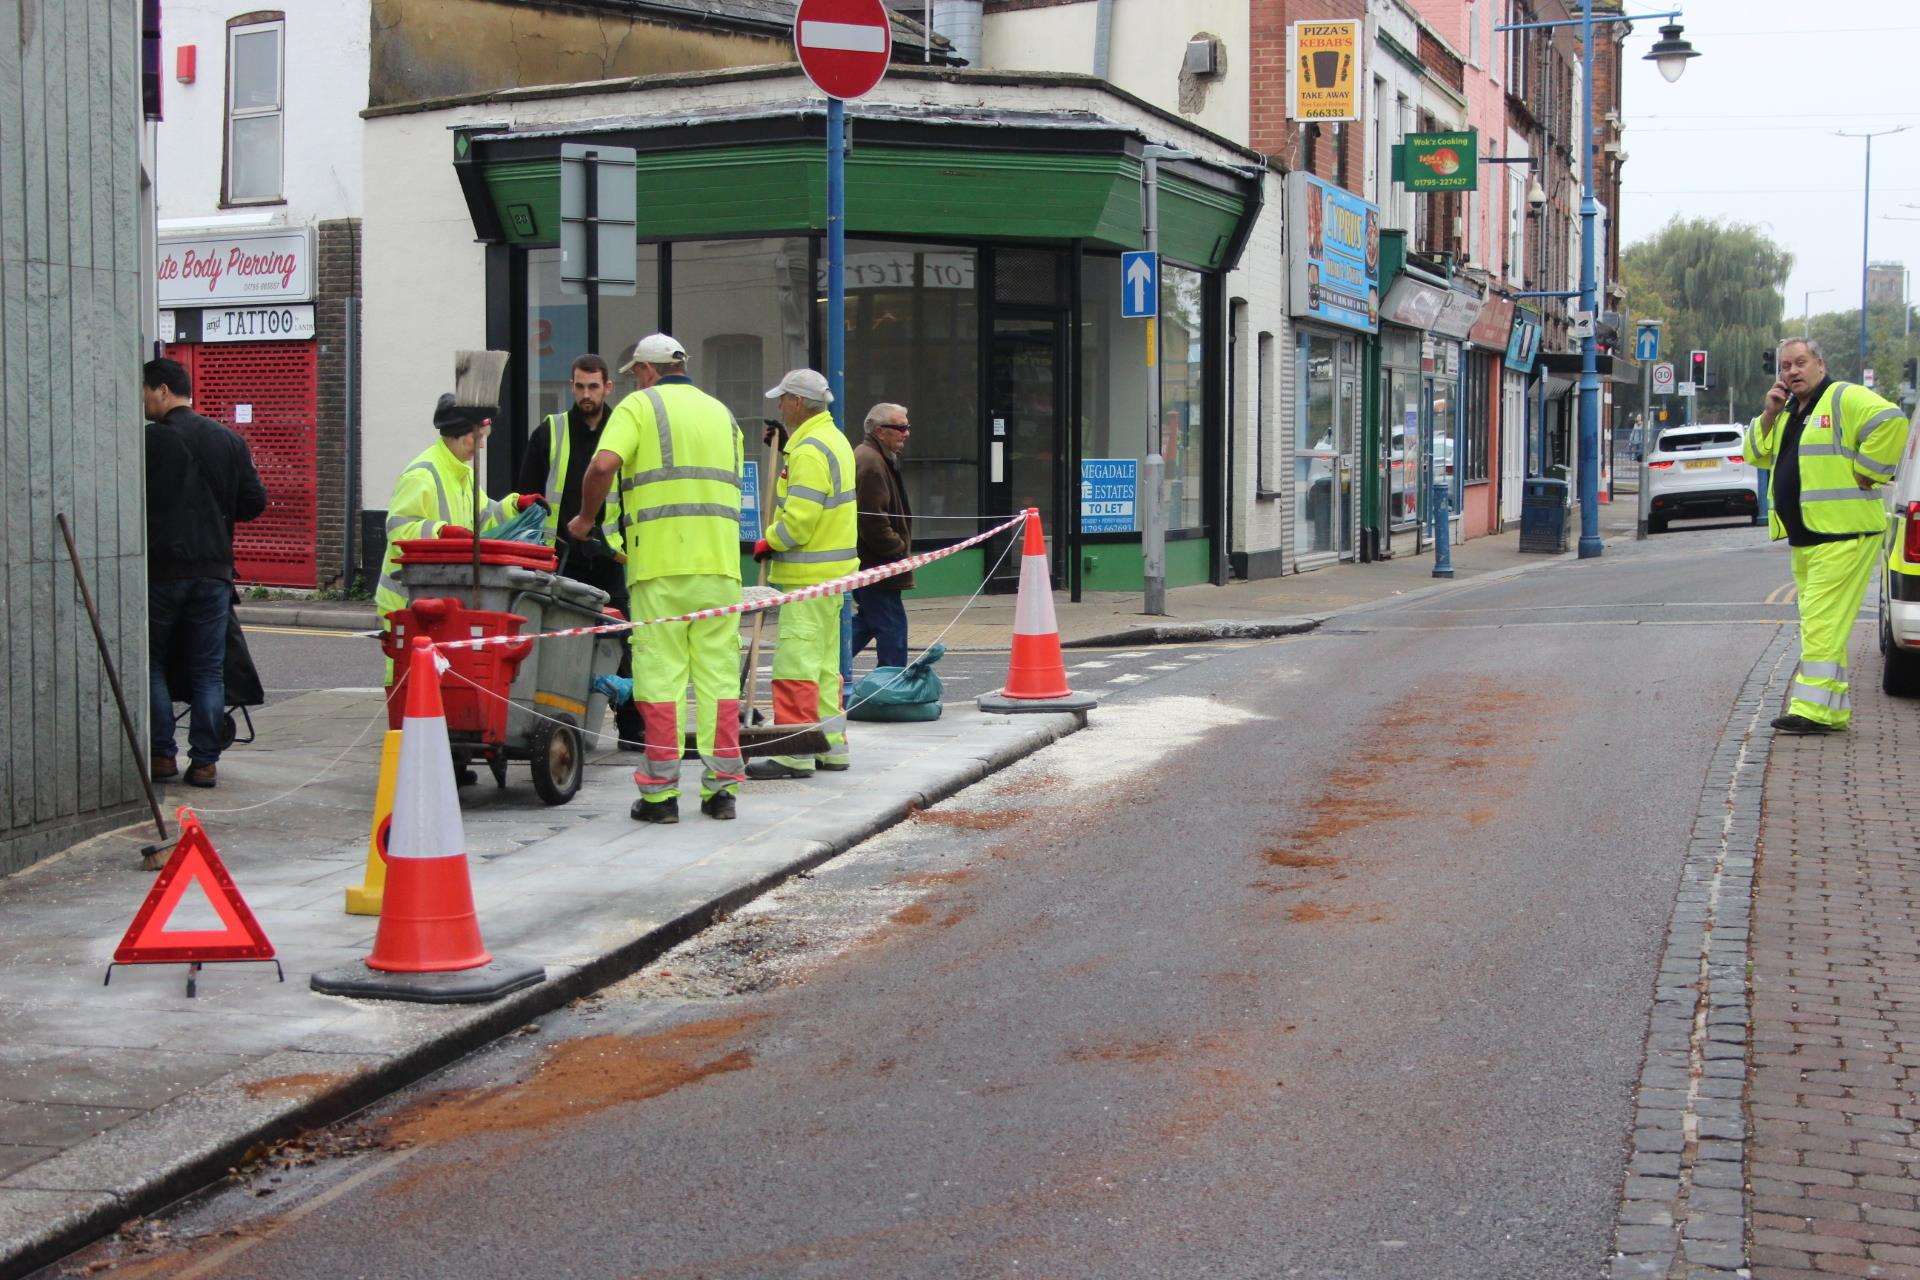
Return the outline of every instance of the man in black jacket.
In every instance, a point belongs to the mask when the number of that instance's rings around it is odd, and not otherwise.
[[[897,466],[911,433],[908,410],[902,405],[884,402],[873,406],[864,420],[865,440],[854,449],[858,508],[857,538],[860,569],[868,569],[898,561],[912,554],[911,506]],[[879,666],[905,666],[907,659],[909,626],[900,593],[915,586],[911,570],[853,591],[855,611],[852,627],[852,652],[857,654],[873,641]]]
[[[224,712],[224,665],[234,577],[233,524],[254,519],[266,509],[267,497],[245,442],[233,431],[192,411],[190,376],[179,362],[155,358],[143,367],[143,401],[145,409],[150,643],[151,775],[157,782],[177,776],[175,722],[166,676],[168,655],[181,652],[191,676],[190,761],[184,780],[195,787],[215,787]]]

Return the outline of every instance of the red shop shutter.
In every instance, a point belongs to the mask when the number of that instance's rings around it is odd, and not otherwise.
[[[269,499],[266,511],[256,520],[237,526],[235,538],[236,577],[244,581],[268,585],[311,588],[317,585],[316,345],[308,342],[177,344],[167,354],[187,365],[193,380],[195,410],[235,429],[247,442]],[[251,405],[251,422],[235,422],[235,405]]]

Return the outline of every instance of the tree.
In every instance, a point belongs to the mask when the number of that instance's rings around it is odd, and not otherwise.
[[[1654,235],[1627,248],[1622,255],[1622,272],[1633,317],[1662,318],[1662,358],[1682,366],[1690,349],[1707,350],[1713,390],[1700,407],[1702,420],[1739,419],[1756,411],[1770,382],[1762,367],[1762,353],[1782,337],[1783,289],[1793,258],[1754,224],[1676,216]]]
[[[1920,356],[1920,328],[1910,332],[1899,303],[1873,306],[1868,313],[1868,367],[1875,371],[1876,390],[1891,399],[1901,399],[1900,388],[1905,360]],[[1815,314],[1807,324],[1807,332],[1821,347],[1832,378],[1850,381],[1859,380],[1859,310]]]

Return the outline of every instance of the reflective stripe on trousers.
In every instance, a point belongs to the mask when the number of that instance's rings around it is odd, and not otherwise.
[[[1880,557],[1880,540],[1867,536],[1790,549],[1794,577],[1799,590],[1798,606],[1801,624],[1801,660],[1790,690],[1789,712],[1825,725],[1843,727],[1850,718],[1848,645]]]

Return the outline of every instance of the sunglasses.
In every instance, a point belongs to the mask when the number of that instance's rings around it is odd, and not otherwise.
[[[901,424],[881,424],[880,429],[896,431],[903,435],[910,435],[910,425],[903,423]]]

